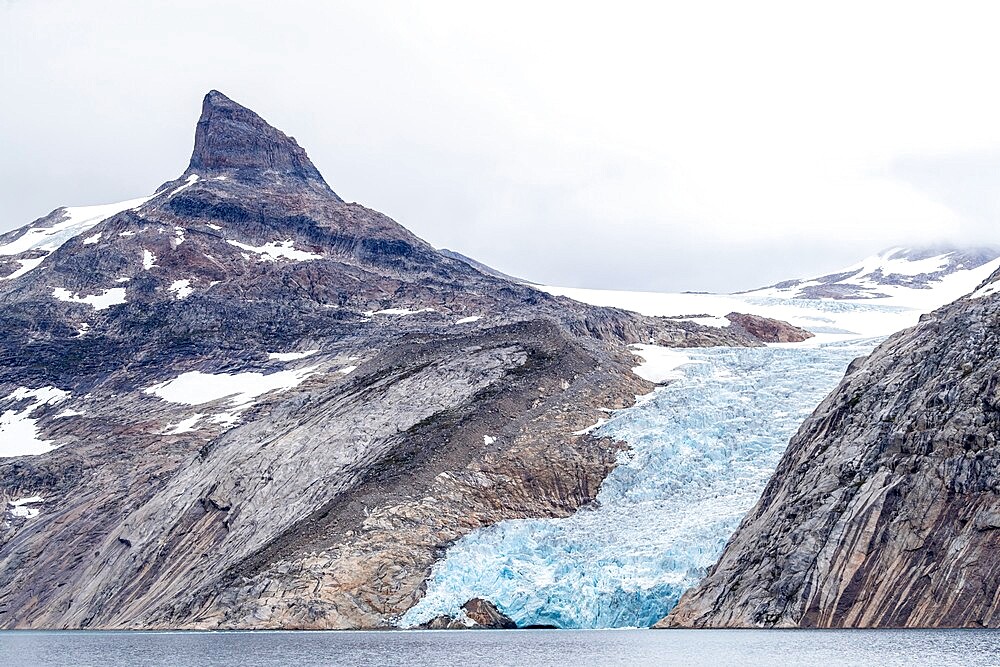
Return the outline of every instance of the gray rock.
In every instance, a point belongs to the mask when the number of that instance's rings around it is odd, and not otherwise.
[[[678,605],[659,625],[670,627],[999,627],[1000,619],[997,585],[1000,567],[1000,448],[996,442],[1000,427],[1000,327],[1000,297],[981,287],[975,297],[965,297],[932,313],[913,328],[892,336],[866,359],[853,362],[840,385],[799,429],[755,508],[746,517],[705,579],[683,596]],[[996,285],[1000,275],[994,274],[986,284]]]

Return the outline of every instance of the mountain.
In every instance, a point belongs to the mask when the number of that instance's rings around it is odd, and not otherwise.
[[[0,238],[0,491],[7,505],[0,527],[0,628],[335,628],[388,626],[419,599],[432,566],[450,544],[473,529],[510,518],[564,516],[590,501],[616,463],[621,444],[586,431],[607,409],[628,406],[654,386],[632,373],[634,343],[674,346],[761,345],[746,329],[712,327],[582,304],[494,275],[439,252],[388,217],[337,196],[296,142],[220,92],[206,95],[188,168],[147,197],[102,207],[62,208]]]
[[[995,272],[970,294],[923,317],[916,326],[890,337],[869,356],[854,360],[838,388],[826,399],[796,433],[758,503],[743,521],[704,580],[684,596],[660,626],[715,627],[1000,627],[1000,603],[996,594],[1000,565],[1000,448],[997,443],[1000,421],[997,384],[1000,373],[1000,271]]]
[[[515,282],[530,284],[536,284],[529,281],[511,276],[458,252],[446,249],[439,249],[439,252],[443,255],[463,262],[483,273]]]
[[[650,316],[660,316],[716,327],[732,327],[741,315],[754,315],[785,322],[816,334],[813,344],[889,335],[916,324],[922,315],[968,294],[1000,267],[1000,251],[988,248],[914,249],[895,248],[882,252],[838,273],[823,278],[789,280],[772,287],[732,294],[639,292],[539,286],[542,290],[594,305],[624,308]]]
[[[972,247],[964,248],[942,247],[906,248],[889,248],[835,273],[811,279],[791,280],[746,293],[757,296],[783,296],[800,299],[873,299],[898,298],[914,290],[932,290],[948,282],[954,282],[956,275],[976,270],[987,265],[995,265],[1000,256],[1000,249],[988,247]]]

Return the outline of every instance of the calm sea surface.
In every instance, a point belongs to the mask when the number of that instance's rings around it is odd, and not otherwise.
[[[71,632],[15,631],[0,632],[0,666],[31,665],[104,666],[121,665],[163,666],[346,665],[372,666],[385,665],[557,665],[561,666],[620,665],[864,665],[1000,665],[1000,632],[981,630],[949,631],[837,631],[671,630],[539,631],[297,632]]]

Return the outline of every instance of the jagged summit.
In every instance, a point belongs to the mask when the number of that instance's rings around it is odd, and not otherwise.
[[[194,148],[187,174],[196,173],[202,176],[220,174],[241,180],[254,181],[271,174],[283,178],[291,177],[329,187],[304,150],[292,138],[270,125],[256,113],[237,103],[218,91],[212,90],[204,98],[201,116],[197,124]]]

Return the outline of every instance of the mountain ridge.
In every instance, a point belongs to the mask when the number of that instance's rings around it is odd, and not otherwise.
[[[387,216],[336,196],[293,141],[235,102],[211,93],[190,167],[150,197],[91,212],[63,208],[0,239],[6,275],[0,284],[0,436],[0,496],[9,503],[0,523],[0,628],[291,628],[386,627],[420,597],[422,584],[445,545],[476,527],[515,517],[567,515],[590,501],[616,460],[620,444],[582,434],[606,409],[625,407],[653,386],[633,374],[632,343],[680,346],[762,344],[747,334],[583,304],[479,271],[439,252]]]

